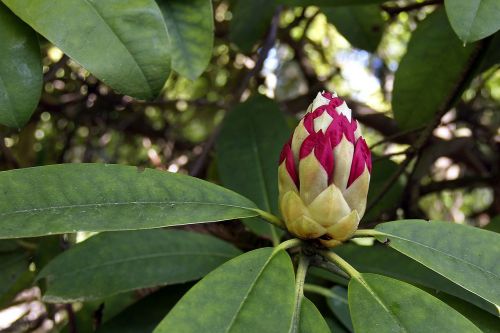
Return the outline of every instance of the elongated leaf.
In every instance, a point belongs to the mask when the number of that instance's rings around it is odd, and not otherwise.
[[[346,260],[358,270],[367,273],[375,273],[388,276],[414,284],[451,294],[488,311],[496,314],[497,310],[494,305],[473,293],[463,288],[423,265],[389,247],[377,245],[375,246],[357,246],[353,244],[347,244],[335,249],[336,253]]]
[[[497,307],[497,316],[500,303],[500,289],[491,287],[500,284],[500,238],[498,234],[477,228],[445,222],[416,220],[404,220],[380,224],[375,228],[382,234],[376,238],[382,241],[389,240],[389,246],[410,257],[464,288],[490,302]]]
[[[212,2],[209,0],[194,0],[190,1],[180,0],[159,0],[158,4],[164,16],[171,42],[170,51],[172,59],[172,68],[182,75],[192,80],[196,79],[206,68],[211,58],[214,38],[214,31]]]
[[[159,291],[148,296],[129,307],[100,327],[96,332],[99,333],[151,333],[158,324],[182,296],[187,290],[186,285],[177,285],[163,288]]]
[[[257,96],[238,106],[230,112],[225,120],[216,144],[219,174],[223,184],[229,188],[251,199],[263,210],[278,214],[278,207],[277,170],[280,151],[290,133],[288,126],[276,103],[262,96]],[[264,226],[268,235],[273,227],[262,221],[254,222]]]
[[[242,255],[228,262],[209,274],[192,288],[176,305],[154,331],[155,333],[172,332],[180,333],[217,332],[236,332],[257,333],[269,331],[272,326],[272,332],[279,333],[288,333],[293,315],[295,298],[293,266],[289,257],[284,251],[275,251],[271,248],[262,248]]]
[[[361,275],[362,279],[356,278],[351,279],[348,292],[349,302],[354,327],[356,333],[383,332],[405,332],[409,333],[448,332],[478,333],[482,332],[462,315],[441,301],[418,288],[403,282],[376,274],[365,273]]]
[[[44,278],[48,280],[48,288],[44,296],[45,301],[62,302],[101,298],[122,292],[137,289],[169,284],[175,284],[198,279],[241,252],[231,245],[208,235],[176,230],[143,230],[125,232],[103,233],[75,246],[57,257],[46,266],[40,273],[38,279]]]
[[[353,46],[371,52],[375,52],[379,44],[383,34],[384,22],[381,12],[380,6],[376,5],[368,5],[364,6],[329,7],[322,7],[321,10],[326,16],[329,23],[333,24],[336,28],[349,42]]]
[[[253,47],[259,40],[264,39],[266,31],[270,25],[271,20],[275,11],[276,5],[276,0],[254,0],[250,1],[246,0],[235,0],[231,9],[233,16],[230,22],[230,29],[229,36],[230,40],[238,46],[243,52],[247,53],[251,51]]]
[[[325,320],[319,311],[314,304],[314,303],[305,297],[302,299],[301,310],[299,325],[299,333],[330,333],[330,330]]]
[[[354,332],[353,331],[352,323],[349,311],[348,297],[347,290],[340,286],[335,286],[331,289],[332,297],[327,298],[327,303],[331,310],[343,325],[348,328],[350,332]]]
[[[330,317],[327,317],[326,320],[331,332],[334,333],[348,333],[348,332],[339,322],[334,319]]]
[[[128,166],[93,164],[65,164],[0,172],[0,238],[11,238],[37,236],[79,231],[102,231],[148,229],[176,225],[216,221],[256,216],[254,203],[231,191],[204,181],[183,175],[146,169],[142,170]]]
[[[500,29],[500,21],[499,17],[500,13],[500,2],[497,0],[445,0],[445,6],[448,17],[452,27],[460,39],[465,42],[473,42],[486,37],[494,33]]]
[[[474,49],[472,45],[464,47],[449,25],[444,10],[438,9],[421,22],[413,33],[406,54],[403,58],[395,75],[392,106],[395,118],[400,126],[405,129],[415,128],[423,125],[432,120],[437,111],[450,101],[452,95],[466,68]],[[448,56],[453,53],[453,57]]]
[[[43,36],[53,43],[97,77],[118,91],[142,99],[153,99],[161,90],[170,72],[170,60],[168,52],[169,41],[166,27],[159,9],[154,0],[133,0],[125,2],[118,0],[99,1],[95,0],[67,0],[63,1],[49,0],[2,0],[13,12]]]
[[[42,86],[42,68],[40,51],[36,34],[33,30],[19,19],[4,5],[0,1],[0,38],[1,42],[0,49],[0,124],[20,129],[29,119],[36,107],[41,94]]]

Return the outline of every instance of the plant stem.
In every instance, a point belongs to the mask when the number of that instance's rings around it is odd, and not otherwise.
[[[304,283],[310,259],[309,257],[301,253],[299,256],[299,261],[296,274],[295,297],[296,297],[295,302],[295,309],[292,323],[292,327],[291,332],[299,332],[299,325],[302,300],[304,296]]]
[[[303,242],[299,239],[293,238],[295,239],[291,239],[284,242],[275,247],[274,253],[281,250],[284,250],[301,245],[302,243]]]
[[[268,212],[261,210],[257,209],[256,211],[259,213],[260,217],[261,217],[270,223],[282,229],[286,230],[285,224],[284,223],[281,219],[274,215]]]
[[[271,232],[271,236],[272,242],[274,247],[278,246],[280,242],[280,238],[278,234],[275,226],[273,225],[269,225]]]
[[[327,298],[334,298],[339,297],[336,295],[330,290],[324,287],[312,284],[309,284],[305,283],[304,286],[304,291],[313,293],[321,295]]]
[[[382,233],[373,229],[359,229],[361,230],[356,230],[353,236],[354,237],[374,237],[378,235],[383,235]]]
[[[334,263],[347,273],[352,278],[356,278],[361,279],[361,276],[359,272],[352,266],[346,261],[335,253],[330,251],[322,251],[321,254],[328,260]]]

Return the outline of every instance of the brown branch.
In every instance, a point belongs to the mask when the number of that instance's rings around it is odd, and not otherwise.
[[[428,184],[421,187],[419,192],[421,196],[440,191],[445,190],[452,190],[471,187],[489,186],[499,180],[492,176],[483,177],[479,176],[466,176],[468,177],[457,178],[457,179],[432,182]]]
[[[392,17],[398,15],[398,14],[403,12],[407,12],[420,9],[427,6],[441,4],[443,3],[443,0],[429,0],[424,2],[409,4],[411,5],[401,6],[403,7],[393,6],[381,5],[381,8],[386,12]]]

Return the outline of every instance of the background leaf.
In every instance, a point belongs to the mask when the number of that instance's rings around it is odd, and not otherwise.
[[[301,304],[301,311],[299,325],[299,333],[330,333],[330,330],[325,320],[319,311],[314,304],[308,298],[304,297]]]
[[[489,302],[456,284],[416,261],[404,255],[389,247],[378,244],[374,246],[359,246],[352,244],[347,244],[336,248],[335,251],[358,270],[363,272],[380,274],[410,283],[440,291],[453,295],[484,309],[489,312],[496,313],[496,307]]]
[[[269,211],[275,214],[279,214],[278,206],[277,171],[280,152],[291,132],[285,120],[276,103],[262,96],[256,96],[239,105],[227,115],[216,143],[219,175],[223,184],[229,188],[247,197],[257,204],[262,210]],[[269,233],[273,226],[262,221],[255,221],[266,229],[257,231]]]
[[[500,29],[500,21],[499,17],[500,11],[500,2],[496,0],[445,0],[445,7],[451,26],[458,36],[463,42],[473,42],[486,37],[494,33]]]
[[[234,43],[245,53],[249,53],[257,42],[258,41],[263,38],[268,28],[270,20],[273,16],[276,7],[275,0],[255,0],[251,1],[243,0],[233,0],[231,9],[232,13],[232,19],[230,22],[229,37],[230,41]]]
[[[498,234],[477,228],[446,222],[415,220],[402,220],[378,225],[375,229],[383,234],[376,238],[381,241],[389,240],[389,246],[410,257],[473,293],[494,304],[498,315],[498,306],[500,302],[500,289],[490,287],[500,284],[500,256],[500,238]]]
[[[42,68],[40,50],[36,33],[28,26],[20,20],[4,5],[0,1],[0,38],[1,42],[0,49],[0,124],[20,129],[29,119],[38,104],[42,89]]]
[[[353,328],[349,310],[348,298],[348,294],[346,289],[340,286],[335,286],[331,289],[332,297],[327,298],[327,303],[331,310],[337,318],[345,327],[349,329],[350,332],[353,332]]]
[[[214,39],[214,29],[212,3],[210,0],[194,0],[190,1],[178,0],[158,0],[158,4],[164,16],[170,38],[170,52],[172,59],[172,68],[180,74],[192,80],[200,76],[206,68],[211,58]]]
[[[226,261],[241,253],[237,248],[212,236],[177,230],[143,230],[138,231],[102,233],[78,244],[54,259],[40,272],[38,279],[45,278],[48,282],[48,288],[44,296],[45,301],[58,302],[66,302],[80,300],[102,298],[126,291],[169,284],[182,283],[200,278]]]
[[[350,44],[357,48],[363,49],[370,52],[375,52],[382,37],[384,26],[384,22],[379,5],[368,5],[366,6],[325,7],[321,8],[322,12],[327,16],[328,22],[334,25],[340,34],[341,34],[348,40]]]
[[[68,0],[64,1],[46,0],[31,1],[27,0],[2,0],[13,12],[51,42],[97,77],[118,91],[142,99],[150,99],[156,97],[162,88],[170,72],[170,60],[168,52],[168,34],[160,11],[154,0],[130,0],[125,4],[119,0],[98,1],[94,0]]]
[[[438,9],[421,22],[413,33],[408,46],[407,52],[403,58],[395,75],[392,106],[395,118],[402,129],[412,129],[424,125],[433,119],[434,115],[450,100],[452,94],[463,74],[466,66],[474,50],[472,44],[464,47],[449,25],[444,10]],[[453,57],[448,56],[453,53]]]
[[[176,305],[154,331],[155,333],[172,332],[180,333],[217,332],[267,332],[271,326],[274,333],[288,333],[293,315],[295,298],[294,285],[295,281],[293,268],[290,258],[286,252],[282,251],[274,252],[273,248],[262,248],[244,254],[228,262],[209,274],[192,288]]]
[[[482,332],[468,320],[449,306],[418,288],[406,283],[390,278],[375,274],[363,273],[361,279],[353,278],[349,284],[349,302],[354,328],[357,333],[376,332],[406,332],[410,333],[447,332],[477,333]]]
[[[291,6],[345,6],[356,5],[377,4],[382,3],[388,0],[277,0],[277,2]]]
[[[226,189],[192,177],[168,172],[117,165],[89,164],[64,164],[0,172],[0,238],[11,238],[37,236],[78,231],[104,231],[146,229],[185,224],[217,221],[256,216],[254,204],[247,199]]]
[[[33,278],[33,273],[28,270],[29,261],[29,257],[28,253],[18,246],[15,241],[3,240],[0,243],[0,309],[17,294],[16,293],[27,287]]]

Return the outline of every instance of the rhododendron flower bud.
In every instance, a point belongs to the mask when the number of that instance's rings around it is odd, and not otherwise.
[[[280,157],[279,176],[279,197],[280,207],[287,229],[296,236],[303,239],[319,239],[326,247],[333,247],[350,238],[357,229],[359,222],[365,211],[371,170],[371,155],[368,147],[361,134],[357,121],[352,119],[351,112],[344,101],[337,97],[335,93],[324,92],[318,94],[310,106],[307,113],[296,128],[290,140],[285,144]]]

